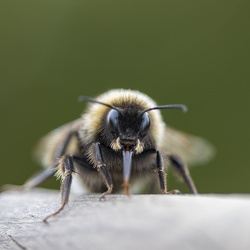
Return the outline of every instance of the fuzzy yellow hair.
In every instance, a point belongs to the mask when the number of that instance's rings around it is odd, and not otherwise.
[[[138,91],[130,90],[118,89],[114,89],[116,90],[111,90],[97,97],[96,96],[96,100],[116,107],[120,104],[127,103],[139,105],[143,110],[157,106],[156,104],[151,98],[144,94]],[[87,112],[82,115],[83,120],[82,131],[88,131],[88,133],[84,133],[84,137],[89,137],[84,139],[91,140],[95,136],[99,129],[102,119],[108,108],[107,106],[101,105],[97,103],[91,103],[88,108]],[[150,111],[149,114],[151,121],[152,134],[155,139],[157,146],[161,145],[162,140],[163,138],[164,124],[159,110]]]

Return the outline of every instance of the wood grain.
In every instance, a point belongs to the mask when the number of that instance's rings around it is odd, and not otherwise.
[[[116,249],[144,249],[183,249],[187,250],[195,249],[210,250],[223,249],[227,250],[234,249],[249,249],[250,243],[250,195],[201,195],[197,196],[185,195],[133,195],[129,197],[122,195],[109,195],[105,201],[99,201],[99,195],[84,195],[80,197],[72,197],[68,205],[58,216],[53,218],[46,224],[42,221],[44,217],[53,212],[58,208],[60,200],[59,192],[41,189],[24,192],[9,191],[0,194],[0,249],[28,249],[46,250],[63,249],[107,249],[111,250]]]

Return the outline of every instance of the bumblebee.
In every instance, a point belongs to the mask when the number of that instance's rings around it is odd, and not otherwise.
[[[46,217],[44,221],[60,212],[68,202],[72,180],[77,182],[84,186],[91,192],[102,193],[100,199],[113,192],[119,192],[124,188],[125,193],[129,195],[129,188],[138,187],[141,182],[146,188],[147,192],[152,193],[159,191],[164,194],[174,194],[180,192],[177,190],[167,191],[166,174],[166,166],[171,165],[182,178],[192,194],[196,194],[197,190],[185,162],[192,164],[204,162],[211,157],[213,151],[211,145],[201,138],[178,131],[166,125],[163,121],[160,111],[162,109],[179,109],[186,112],[186,105],[176,104],[159,106],[148,96],[138,91],[119,89],[109,91],[94,99],[82,96],[79,100],[90,103],[82,117],[56,129],[43,138],[39,144],[37,158],[42,161],[45,170],[24,184],[24,188],[33,188],[55,173],[56,177],[61,179],[61,206],[57,211]]]

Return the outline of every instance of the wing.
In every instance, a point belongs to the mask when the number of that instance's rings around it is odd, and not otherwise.
[[[35,159],[39,161],[45,168],[55,167],[59,158],[65,153],[74,154],[79,152],[79,144],[77,136],[77,132],[82,124],[82,119],[77,119],[58,128],[52,131],[43,137],[40,141],[35,149],[34,154]]]
[[[192,166],[194,165],[198,165],[206,163],[209,160],[215,155],[215,147],[203,138],[185,133],[174,129],[175,128],[167,127],[165,131],[165,138],[163,144],[163,152],[167,152],[167,154],[175,154],[179,156],[187,163]]]

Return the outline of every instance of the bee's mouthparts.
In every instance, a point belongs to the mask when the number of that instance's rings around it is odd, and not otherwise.
[[[132,158],[133,152],[133,148],[132,150],[131,146],[127,145],[127,147],[126,145],[122,151],[123,155],[123,172],[124,184],[125,192],[128,196],[129,192],[129,181],[131,173]]]

